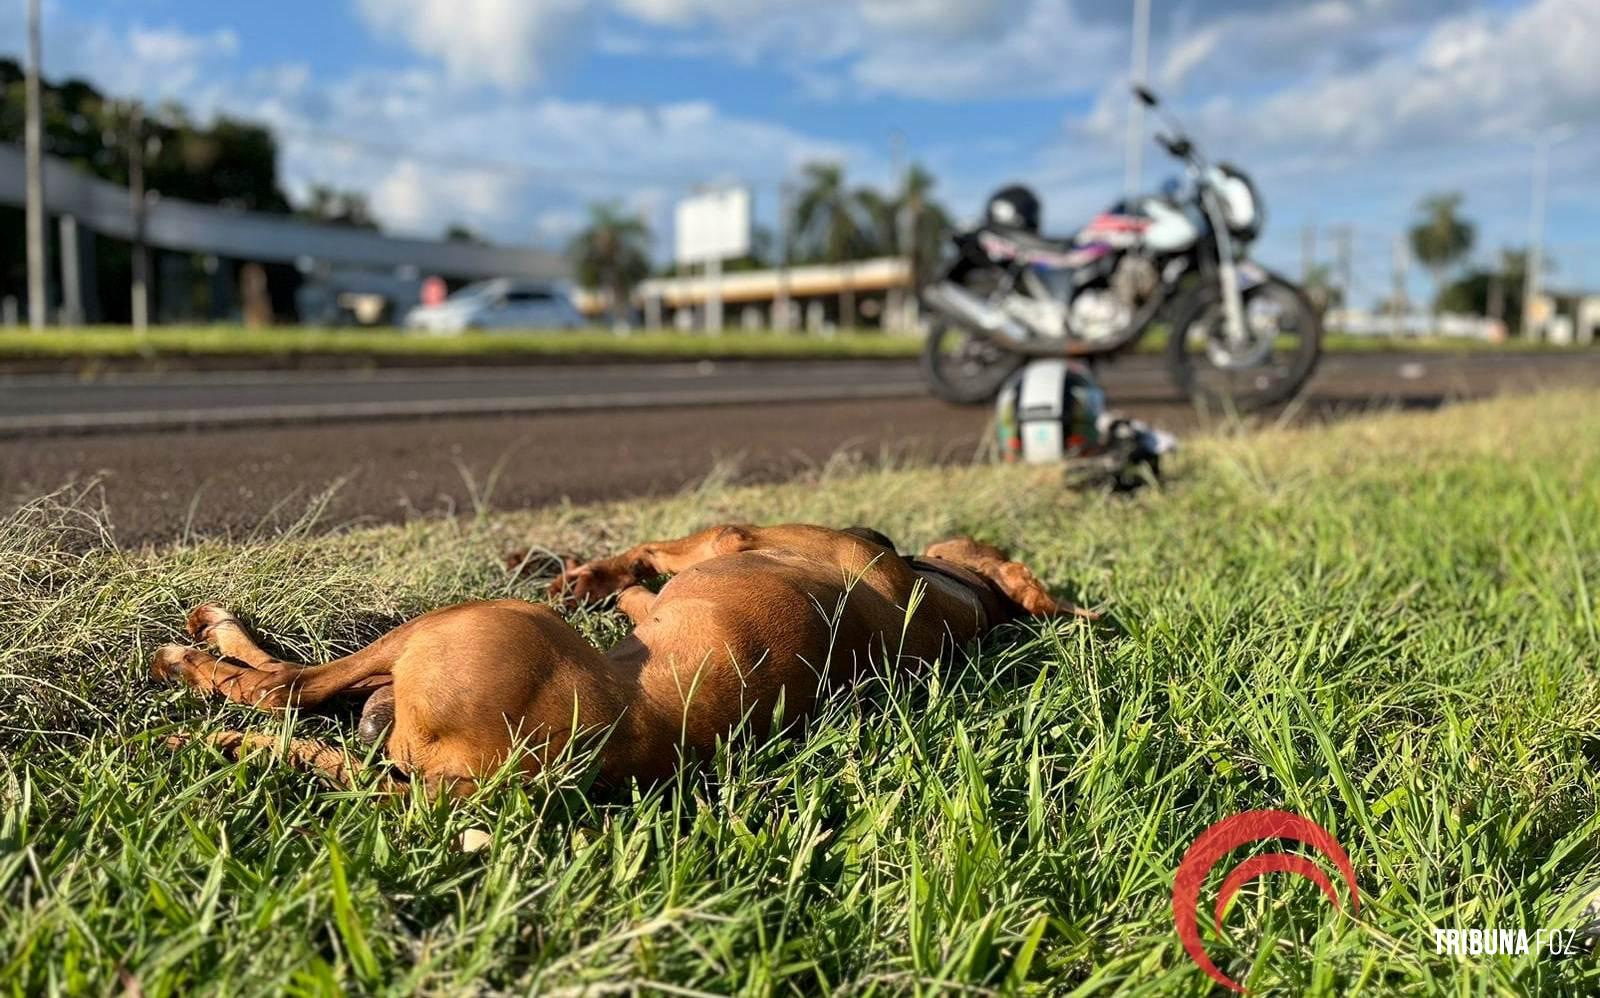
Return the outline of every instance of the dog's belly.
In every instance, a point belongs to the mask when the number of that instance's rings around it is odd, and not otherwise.
[[[830,686],[848,683],[871,663],[896,659],[905,612],[887,595],[861,579],[850,580],[836,567],[784,552],[744,552],[713,559],[676,576],[660,593],[649,617],[633,633],[649,654],[639,674],[643,691],[659,717],[682,730],[688,743],[706,749],[743,719],[756,734],[767,732],[781,698],[785,722],[805,716]]]

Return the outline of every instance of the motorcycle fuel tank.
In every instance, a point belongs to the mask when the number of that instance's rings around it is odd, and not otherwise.
[[[1149,219],[1149,225],[1144,229],[1141,242],[1144,247],[1160,253],[1170,253],[1180,251],[1194,244],[1199,236],[1199,229],[1181,207],[1159,198],[1148,198],[1140,206],[1141,213]]]

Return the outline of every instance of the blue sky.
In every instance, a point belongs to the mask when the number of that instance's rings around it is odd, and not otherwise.
[[[1067,229],[1116,197],[1121,187],[1131,0],[339,0],[216,3],[203,0],[45,0],[47,73],[83,75],[107,90],[267,121],[282,134],[282,175],[293,196],[317,182],[364,191],[387,228],[431,235],[460,220],[504,242],[559,244],[571,235],[590,200],[618,197],[647,215],[665,246],[673,200],[703,181],[742,181],[754,187],[759,213],[771,218],[779,182],[810,159],[840,159],[857,183],[888,183],[896,145],[932,169],[953,212],[970,217],[993,186],[1022,179],[1042,191],[1051,228]],[[1387,291],[1392,245],[1424,193],[1460,189],[1479,228],[1482,256],[1527,241],[1532,136],[1562,126],[1553,161],[1548,235],[1561,282],[1600,285],[1600,2],[1581,0],[1467,3],[1434,0],[1154,0],[1151,75],[1206,147],[1256,174],[1272,214],[1262,256],[1295,270],[1305,224],[1319,227],[1318,257],[1332,257],[1331,226],[1350,226],[1359,298]],[[0,18],[0,51],[20,43],[22,0],[8,0]],[[1170,170],[1153,145],[1144,156],[1149,186]]]

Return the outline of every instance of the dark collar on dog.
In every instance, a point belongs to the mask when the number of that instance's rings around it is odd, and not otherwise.
[[[942,559],[910,556],[904,558],[914,571],[938,574],[954,582],[973,596],[983,617],[983,631],[1009,620],[1013,616],[991,584],[980,575],[964,567]]]

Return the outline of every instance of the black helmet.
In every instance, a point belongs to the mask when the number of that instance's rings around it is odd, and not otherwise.
[[[1041,222],[1041,210],[1039,200],[1032,190],[1022,185],[1009,185],[995,192],[989,199],[986,206],[986,218],[989,224],[1004,228],[1019,229],[1035,234],[1039,233]]]

